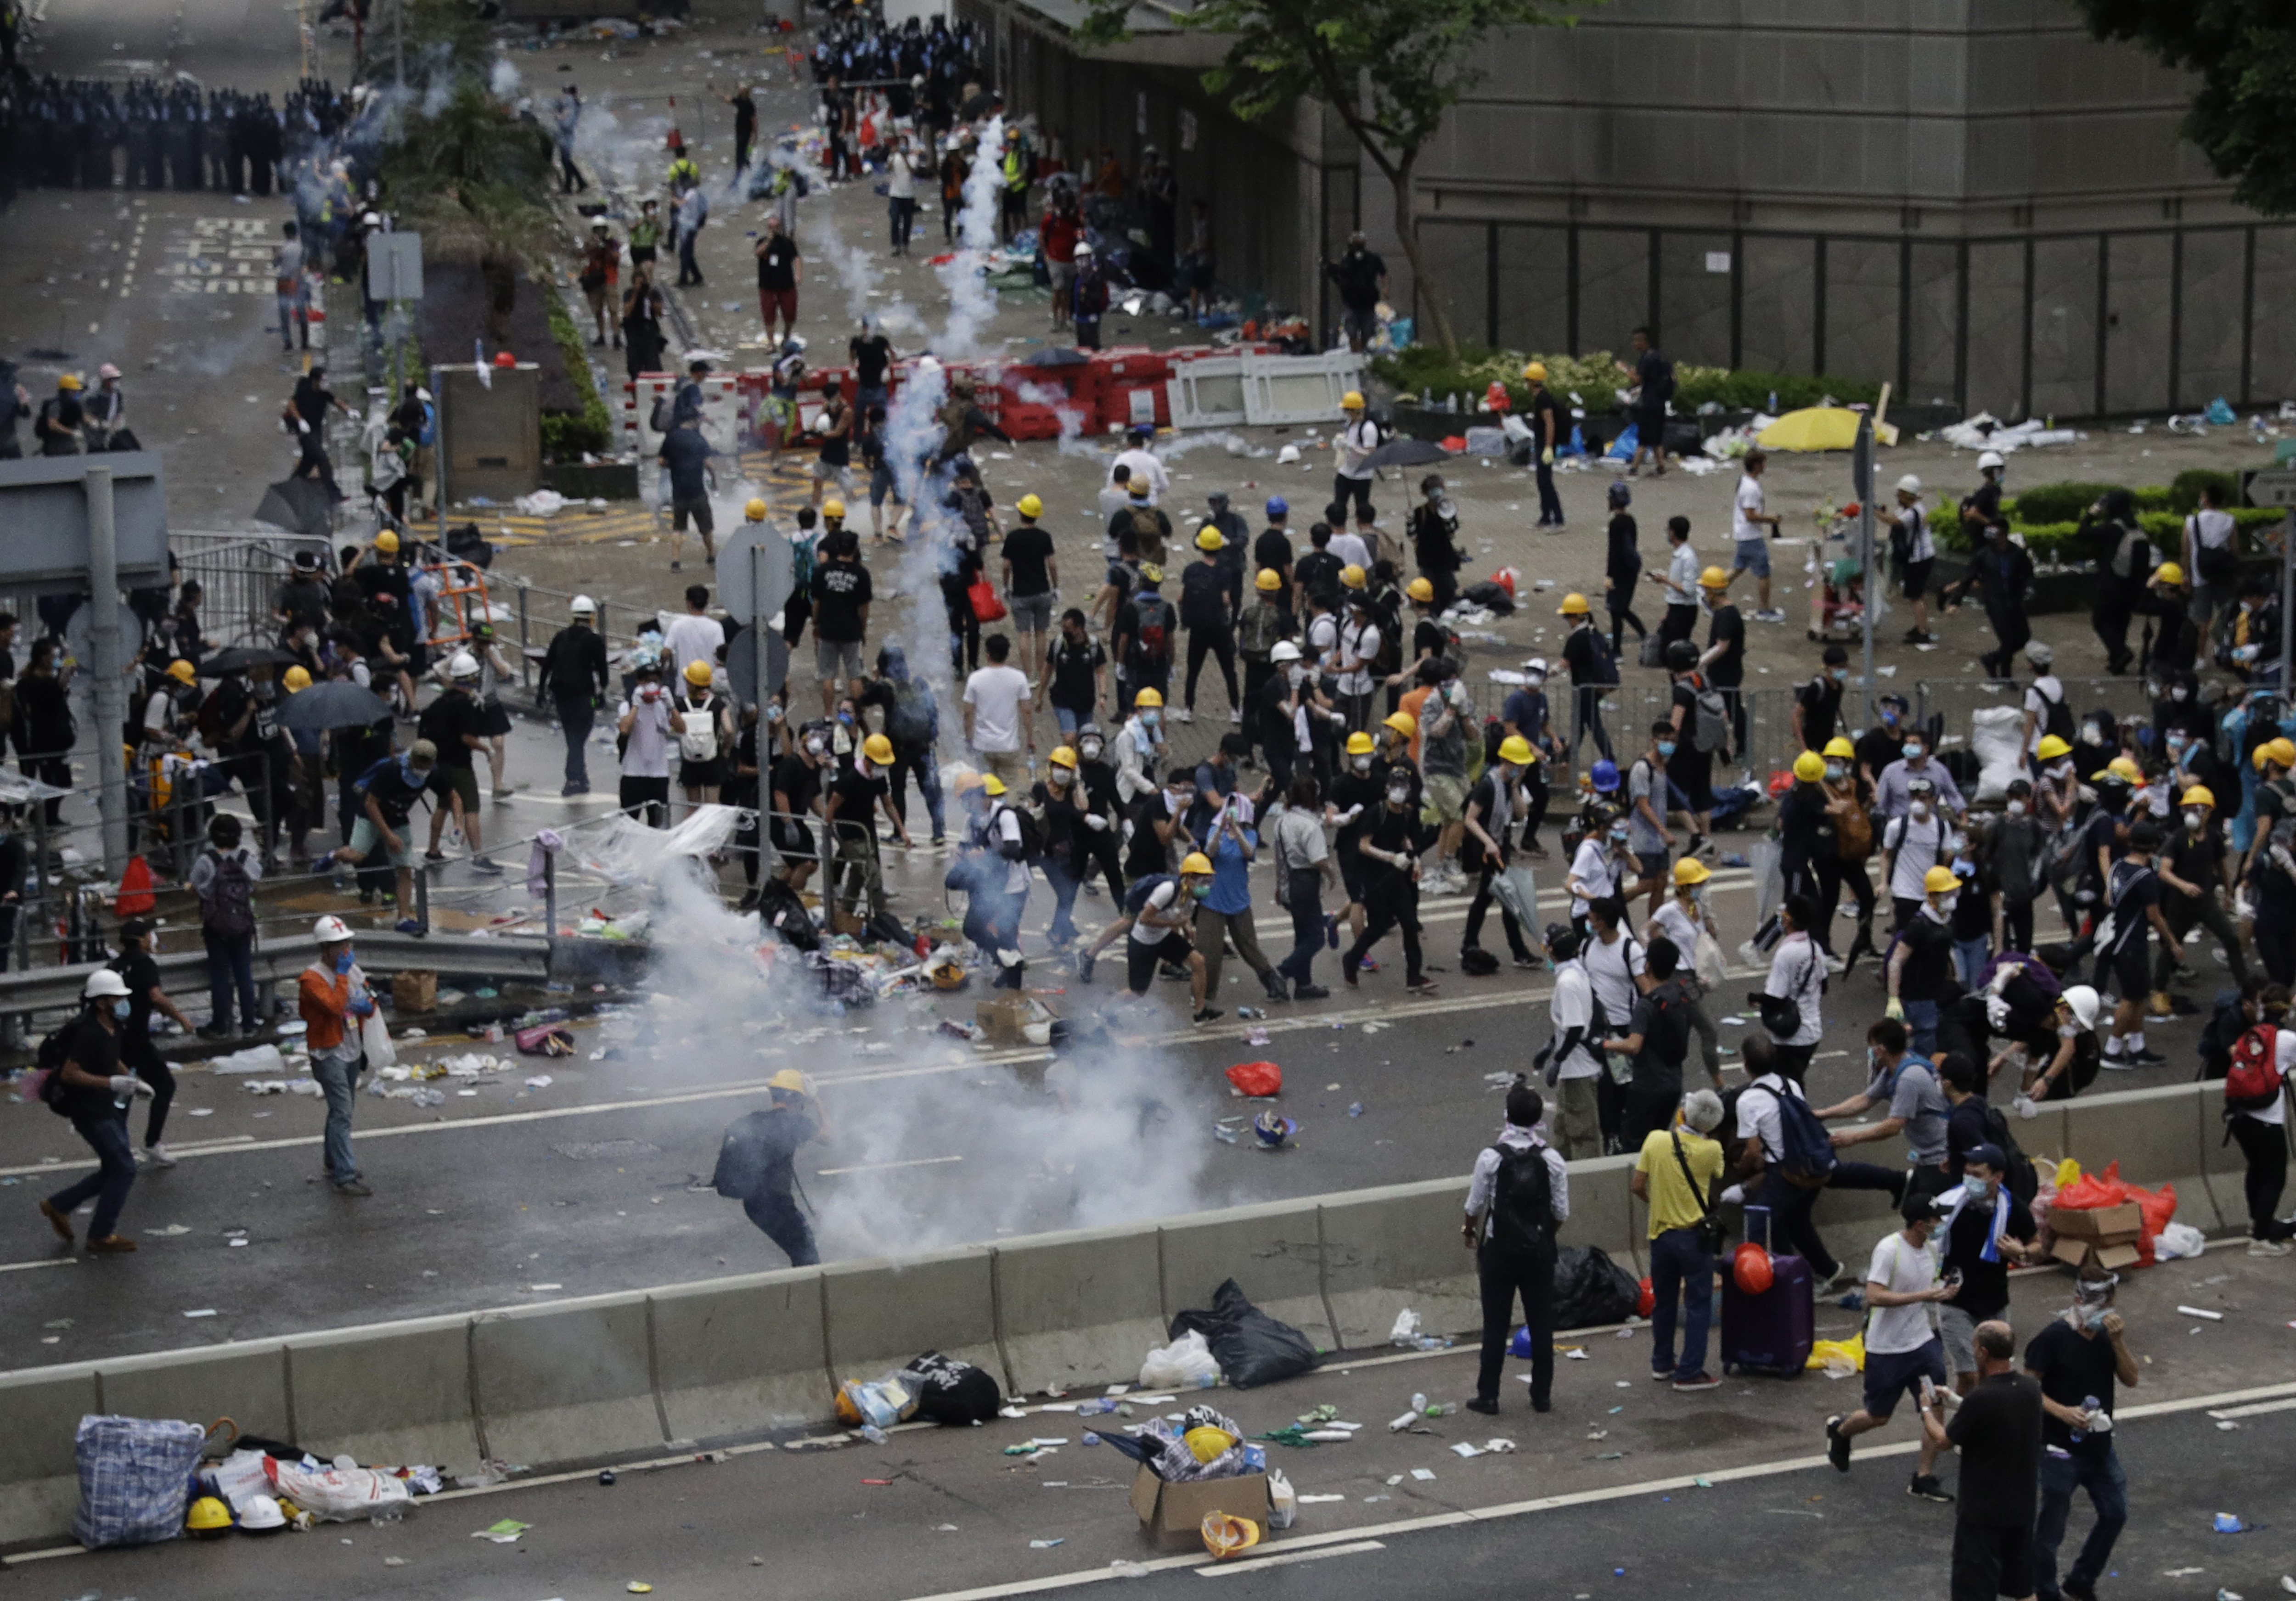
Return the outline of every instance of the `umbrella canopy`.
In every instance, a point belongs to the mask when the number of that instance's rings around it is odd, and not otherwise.
[[[254,515],[257,519],[299,535],[325,536],[332,534],[332,504],[325,486],[316,480],[291,478],[270,485]]]
[[[1365,458],[1364,465],[1368,468],[1407,468],[1450,460],[1451,453],[1434,442],[1413,438],[1398,437],[1391,439],[1377,447]]]
[[[290,730],[317,731],[371,725],[391,717],[391,707],[371,690],[346,680],[331,680],[315,683],[288,696],[276,713],[276,723]]]
[[[1758,444],[1765,449],[1802,452],[1851,449],[1855,445],[1861,412],[1841,407],[1812,407],[1787,413],[1758,436]]]
[[[201,677],[219,677],[245,671],[251,667],[266,665],[282,667],[294,665],[301,659],[282,649],[260,645],[235,647],[209,655],[198,668]]]

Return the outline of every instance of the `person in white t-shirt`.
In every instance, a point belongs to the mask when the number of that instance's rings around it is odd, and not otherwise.
[[[1907,644],[1928,644],[1936,642],[1928,627],[1927,588],[1937,552],[1926,514],[1921,502],[1923,487],[1917,476],[1906,473],[1897,482],[1894,506],[1877,508],[1877,520],[1890,525],[1890,544],[1898,566],[1902,592],[1913,609],[1914,625],[1904,637]]]
[[[1591,902],[1584,924],[1586,932],[1580,943],[1581,959],[1611,1037],[1621,1036],[1633,1015],[1636,1001],[1658,984],[1647,972],[1645,943],[1627,932],[1625,903],[1614,894]],[[1605,1151],[1617,1155],[1625,1106],[1624,1084],[1605,1066],[1595,1085]],[[1626,1059],[1619,1058],[1621,1072]]]
[[[1939,1282],[1937,1256],[1929,1241],[1938,1213],[1934,1197],[1917,1195],[1906,1202],[1906,1227],[1884,1238],[1875,1247],[1866,1275],[1865,1296],[1869,1313],[1865,1333],[1864,1405],[1855,1413],[1828,1418],[1825,1430],[1829,1458],[1839,1472],[1849,1472],[1853,1438],[1888,1424],[1901,1395],[1912,1394],[1921,1405],[1925,1389],[1943,1388],[1948,1383],[1941,1342],[1930,1307],[1952,1296],[1958,1279]],[[1909,1490],[1915,1497],[1943,1502],[1953,1499],[1940,1489],[1933,1471],[1939,1448],[1924,1429],[1918,1462]]]
[[[2223,509],[2224,492],[2218,485],[2210,484],[2202,487],[2200,509],[2186,519],[2184,530],[2184,568],[2193,586],[2187,612],[2205,641],[2216,610],[2237,605],[2237,543],[2234,521],[2230,512]]]
[[[1032,692],[1027,674],[1007,664],[1011,650],[1010,638],[999,632],[984,641],[989,663],[969,675],[964,695],[966,741],[980,758],[982,770],[995,774],[1011,789],[1025,793],[1036,748],[1032,718],[1029,715]],[[1021,753],[1025,738],[1028,754],[1026,760]]]
[[[664,658],[681,670],[685,664],[699,660],[716,667],[726,641],[723,624],[707,614],[709,590],[697,584],[685,589],[686,613],[673,618],[663,627]]]
[[[1730,578],[1734,584],[1740,572],[1753,572],[1757,586],[1756,622],[1783,622],[1784,613],[1771,609],[1771,563],[1767,543],[1782,524],[1779,516],[1767,512],[1761,478],[1766,467],[1766,453],[1759,450],[1750,451],[1742,462],[1743,472],[1734,496],[1733,527],[1734,555]]]
[[[2067,707],[2067,692],[2061,678],[2054,673],[2054,650],[2046,641],[2032,641],[2025,647],[2025,654],[2036,674],[2023,698],[2023,748],[2037,754],[2042,739],[2054,732],[2068,739],[2075,723]]]
[[[1588,907],[1593,902],[1619,895],[1631,862],[1628,853],[1629,824],[1624,814],[1611,813],[1599,829],[1593,828],[1582,837],[1566,875],[1566,887],[1572,895],[1571,911],[1574,923],[1585,933]]]
[[[1805,1074],[1823,1032],[1821,1011],[1823,988],[1827,974],[1824,954],[1809,930],[1817,919],[1815,904],[1807,895],[1790,895],[1780,913],[1784,935],[1775,950],[1763,993],[1792,1001],[1799,1013],[1799,1026],[1788,1035],[1771,1035],[1781,1066],[1798,1081]]]
[[[1554,924],[1545,931],[1549,952],[1556,964],[1555,987],[1549,1004],[1552,1039],[1541,1056],[1549,1085],[1555,1092],[1550,1123],[1556,1148],[1567,1161],[1603,1155],[1598,1085],[1604,1074],[1593,1024],[1594,981],[1580,954],[1581,936],[1566,924]]]
[[[1653,939],[1662,935],[1674,943],[1683,958],[1677,978],[1690,1001],[1690,1021],[1699,1038],[1703,1063],[1710,1077],[1719,1080],[1721,1050],[1717,1027],[1702,1001],[1708,987],[1694,970],[1699,935],[1703,933],[1718,942],[1719,935],[1705,895],[1712,870],[1693,856],[1677,861],[1672,870],[1673,892],[1649,918],[1645,929]]]
[[[1111,465],[1109,486],[1122,489],[1126,481],[1148,484],[1148,501],[1151,505],[1158,504],[1169,488],[1169,475],[1164,462],[1148,448],[1148,440],[1152,437],[1152,430],[1136,427],[1131,430],[1128,448],[1119,454]],[[1113,470],[1119,466],[1128,470],[1127,479],[1119,479]]]

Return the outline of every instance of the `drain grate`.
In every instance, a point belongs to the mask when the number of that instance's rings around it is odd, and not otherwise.
[[[553,1145],[551,1148],[565,1157],[575,1160],[595,1160],[626,1158],[659,1153],[659,1148],[648,1142],[633,1139],[576,1142]]]

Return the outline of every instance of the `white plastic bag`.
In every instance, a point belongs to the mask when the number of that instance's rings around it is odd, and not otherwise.
[[[2170,1221],[2157,1233],[2154,1239],[2154,1254],[2157,1261],[2200,1257],[2207,1247],[2205,1237],[2200,1229],[2190,1224]]]
[[[1398,1313],[1390,1333],[1390,1344],[1406,1347],[1414,1345],[1420,1335],[1422,1325],[1420,1315],[1414,1311],[1406,1309]]]
[[[1280,1467],[1270,1471],[1268,1484],[1271,1508],[1267,1524],[1271,1530],[1286,1530],[1292,1527],[1296,1520],[1298,1505],[1296,1492]]]
[[[371,1013],[361,1021],[361,1042],[370,1070],[396,1066],[398,1058],[388,1027],[379,1011]]]
[[[275,1471],[279,1494],[322,1522],[349,1522],[365,1518],[386,1506],[408,1503],[413,1499],[406,1484],[394,1475],[366,1468],[336,1466],[314,1472],[295,1462],[277,1461]]]
[[[1219,1367],[1201,1331],[1191,1331],[1164,1348],[1150,1348],[1138,1377],[1142,1387],[1154,1390],[1213,1387],[1219,1382]]]
[[[1693,961],[1695,974],[1700,983],[1709,991],[1718,991],[1727,980],[1726,960],[1719,943],[1710,932],[1701,928],[1696,937]]]
[[[2021,706],[1978,707],[1972,715],[1971,747],[1980,759],[1980,772],[1976,792],[1971,798],[1980,803],[1996,802],[2005,796],[2009,785],[2024,774],[2023,711]]]

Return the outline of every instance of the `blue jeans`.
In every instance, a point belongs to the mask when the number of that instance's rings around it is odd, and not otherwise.
[[[213,1025],[228,1029],[231,1021],[233,992],[236,987],[243,1031],[253,1032],[259,1023],[251,968],[252,934],[231,935],[202,928],[207,952]]]
[[[1937,1048],[1939,1004],[1933,1001],[1906,1001],[1903,1004],[1906,1023],[1911,1033],[1913,1050],[1919,1054],[1934,1058]]]
[[[2127,1520],[2126,1477],[2109,1439],[2102,1456],[2068,1458],[2045,1453],[2040,1466],[2040,1498],[2032,1551],[2035,1593],[2041,1601],[2056,1601],[2061,1592],[2056,1573],[2057,1550],[2064,1536],[2075,1489],[2086,1488],[2095,1508],[2095,1523],[2065,1578],[2091,1585],[2104,1573],[2112,1549]]]
[[[312,1054],[312,1075],[323,1090],[328,1108],[324,1134],[324,1161],[330,1181],[339,1185],[359,1178],[351,1137],[354,1099],[363,1057],[357,1053],[353,1036],[347,1035],[346,1043],[355,1052],[347,1058],[331,1052]]]
[[[587,788],[589,780],[586,767],[586,743],[593,728],[594,712],[591,698],[559,699],[555,704],[566,743],[564,782],[569,787]]]
[[[136,1170],[126,1119],[118,1110],[108,1106],[99,1111],[74,1115],[72,1124],[99,1159],[99,1169],[49,1197],[49,1204],[61,1214],[67,1215],[92,1197],[97,1201],[88,1231],[90,1240],[108,1238],[117,1233],[117,1221],[135,1178]]]
[[[1697,1376],[1704,1368],[1712,1311],[1714,1258],[1698,1247],[1694,1229],[1676,1229],[1663,1231],[1650,1242],[1650,1259],[1654,1303],[1652,1313],[1652,1371],[1685,1380]],[[1680,1362],[1674,1360],[1677,1295],[1683,1301],[1683,1337]]]
[[[1961,983],[1964,990],[1972,992],[1980,988],[1980,976],[1991,954],[1990,936],[1981,935],[1973,939],[1954,942],[1954,954]]]

